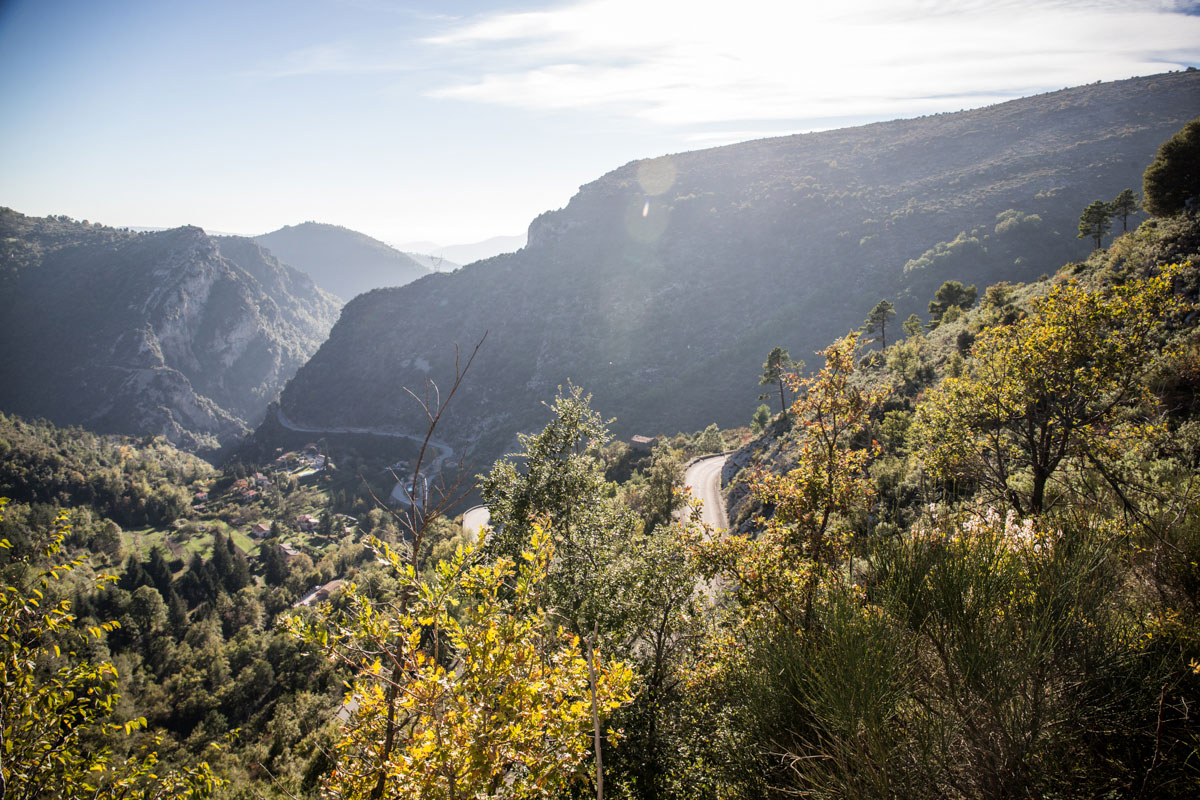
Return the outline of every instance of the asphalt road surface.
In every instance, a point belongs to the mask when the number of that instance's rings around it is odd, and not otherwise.
[[[482,529],[490,523],[490,514],[489,510],[486,506],[480,505],[466,510],[463,515],[463,528],[465,532],[474,534],[477,540],[479,540]]]
[[[702,521],[715,528],[728,528],[729,524],[720,489],[721,472],[727,459],[727,455],[720,454],[701,458],[694,462],[685,472],[684,481],[685,486],[689,487],[692,495],[702,503]]]

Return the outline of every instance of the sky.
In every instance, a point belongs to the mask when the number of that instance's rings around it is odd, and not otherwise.
[[[61,214],[117,226],[168,227],[194,223],[212,231],[257,234],[309,220],[339,224],[391,242],[428,240],[447,245],[522,233],[537,214],[564,206],[580,186],[632,160],[740,141],[976,107],[1076,85],[1200,66],[1200,2],[1153,0],[859,0],[822,1],[588,0],[578,2],[323,0],[0,0],[0,204],[30,215]]]

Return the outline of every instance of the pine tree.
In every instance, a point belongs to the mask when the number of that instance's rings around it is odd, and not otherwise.
[[[187,605],[175,590],[171,589],[167,597],[168,623],[174,636],[181,640],[187,631],[189,622]]]
[[[1133,190],[1127,188],[1120,193],[1112,202],[1109,207],[1113,216],[1119,218],[1122,222],[1122,231],[1127,233],[1127,220],[1130,215],[1136,213],[1139,207],[1139,202],[1137,197]]]
[[[781,413],[787,409],[784,385],[786,373],[797,367],[797,363],[793,361],[786,349],[777,346],[772,349],[763,365],[763,373],[760,379],[759,385],[778,385],[781,405]],[[768,393],[760,395],[759,400],[767,399]]]
[[[970,308],[975,302],[977,298],[977,288],[973,285],[965,287],[960,281],[948,280],[937,290],[934,300],[929,303],[929,311],[931,319],[929,325],[930,330],[937,328],[941,323],[943,317],[951,307],[955,307],[962,310]]]
[[[135,553],[130,555],[126,563],[126,568],[119,583],[120,588],[131,593],[141,586],[154,583],[144,570],[139,556]]]
[[[156,589],[165,596],[169,592],[173,577],[171,570],[160,547],[156,545],[151,548],[150,554],[144,568],[147,575]]]
[[[863,334],[869,336],[878,331],[882,349],[886,350],[886,326],[887,318],[895,315],[894,305],[889,301],[885,299],[879,302],[871,311],[866,319]]]
[[[901,325],[907,337],[922,336],[924,331],[924,326],[919,316],[914,313],[909,316]]]
[[[1080,218],[1077,238],[1092,238],[1097,250],[1101,248],[1103,238],[1111,229],[1112,210],[1108,203],[1101,200],[1095,200],[1085,209]]]

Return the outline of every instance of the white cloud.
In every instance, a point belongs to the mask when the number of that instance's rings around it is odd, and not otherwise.
[[[849,0],[840,3],[744,1],[731,5],[677,0],[592,0],[540,11],[498,14],[464,21],[425,41],[458,61],[463,77],[431,91],[432,96],[529,109],[582,109],[635,117],[655,124],[696,126],[719,121],[800,121],[857,116],[909,115],[977,106],[1049,89],[1164,71],[1200,59],[1200,17],[1182,14],[1197,4],[1152,0]]]
[[[282,78],[306,77],[321,75],[354,75],[403,73],[415,69],[412,65],[389,54],[378,54],[350,40],[339,40],[312,45],[290,51],[266,66],[244,73],[253,77]]]

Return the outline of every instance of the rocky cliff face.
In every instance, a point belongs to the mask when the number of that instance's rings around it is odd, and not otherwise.
[[[0,284],[0,331],[7,346],[0,356],[0,408],[27,416],[44,416],[59,424],[77,424],[104,432],[163,435],[176,444],[191,448],[211,448],[231,440],[259,421],[267,404],[323,340],[339,308],[336,299],[318,289],[308,277],[278,261],[248,239],[213,239],[194,226],[143,235],[55,218],[36,219],[5,209],[0,212],[0,235],[6,240]]]
[[[474,449],[483,464],[512,445],[513,433],[542,426],[547,412],[539,405],[570,379],[595,394],[595,407],[615,417],[619,436],[745,423],[757,404],[762,360],[775,344],[806,360],[836,336],[858,326],[881,297],[895,300],[898,320],[922,313],[937,286],[949,278],[984,286],[999,280],[1026,281],[1088,254],[1089,244],[1075,238],[1079,212],[1091,201],[1140,186],[1141,173],[1159,145],[1200,109],[1200,73],[1179,73],[1067,90],[973,111],[760,141],[630,163],[583,187],[565,208],[536,218],[523,251],[357,298],[346,306],[328,341],[285,390],[280,400],[291,420],[315,427],[329,425],[416,430],[423,425],[419,409],[402,391],[432,377],[443,387],[450,377],[454,342],[468,347],[489,330],[486,344],[442,434]]]

